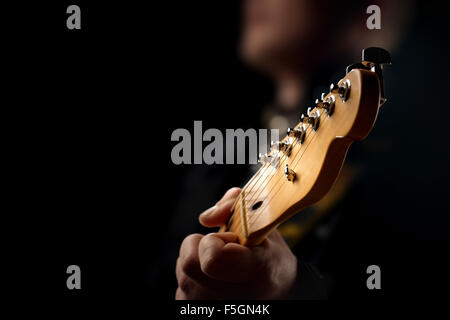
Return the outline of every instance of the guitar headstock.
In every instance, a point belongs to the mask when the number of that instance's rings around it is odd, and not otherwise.
[[[383,88],[382,66],[391,63],[389,53],[382,48],[369,48],[363,50],[363,62],[347,67],[347,74],[337,83],[331,85],[329,93],[323,94],[307,112],[300,117],[300,122],[293,128],[288,129],[286,137],[272,145],[270,153],[260,157],[261,167],[242,190],[232,209],[233,213],[227,225],[221,231],[232,231],[238,234],[240,243],[248,246],[260,244],[269,232],[291,216],[321,199],[329,190],[336,179],[342,166],[348,149],[352,142],[364,139],[372,129],[376,119],[379,107],[386,101]]]

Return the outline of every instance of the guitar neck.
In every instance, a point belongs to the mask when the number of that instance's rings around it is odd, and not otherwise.
[[[226,225],[221,228],[220,232],[231,231],[237,235],[241,244],[248,246],[259,245],[272,230],[296,213],[320,200],[330,189],[338,176],[351,143],[364,139],[372,129],[378,113],[379,106],[386,101],[382,87],[381,65],[390,63],[390,56],[384,49],[376,48],[363,49],[363,62],[348,67],[346,76],[337,83],[330,86],[330,92],[322,95],[308,111],[306,115],[302,115],[299,123],[293,128],[289,129],[285,138],[273,145],[270,153],[260,157],[261,167],[243,188],[232,208],[232,213]]]

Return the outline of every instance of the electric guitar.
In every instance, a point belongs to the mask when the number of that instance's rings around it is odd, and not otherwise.
[[[375,123],[379,107],[385,103],[382,69],[384,65],[391,64],[390,54],[382,48],[371,47],[362,50],[362,62],[348,66],[346,70],[346,76],[336,84],[331,84],[329,93],[316,100],[314,107],[309,108],[306,115],[302,115],[299,123],[293,128],[288,128],[286,138],[273,144],[270,153],[260,156],[261,167],[242,189],[232,208],[232,213],[226,225],[222,226],[219,232],[231,231],[237,234],[242,245],[251,246],[259,245],[272,230],[298,212],[320,200],[330,189],[338,176],[344,162],[346,154],[352,142],[362,140],[369,134]]]

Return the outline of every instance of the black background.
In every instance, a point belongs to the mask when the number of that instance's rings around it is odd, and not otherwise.
[[[173,130],[186,125],[186,119],[210,119],[211,126],[224,127],[238,113],[243,115],[240,125],[247,125],[248,118],[236,100],[252,101],[252,105],[267,98],[269,93],[262,94],[256,90],[269,87],[268,83],[241,66],[236,57],[239,3],[235,1],[225,4],[192,3],[136,4],[105,1],[54,2],[15,5],[9,12],[14,14],[8,26],[10,81],[8,85],[12,100],[10,141],[13,149],[13,182],[20,194],[17,200],[14,218],[20,231],[20,249],[13,252],[28,262],[13,265],[14,269],[33,266],[39,269],[38,285],[29,288],[27,280],[19,290],[19,295],[44,293],[70,303],[72,298],[90,301],[108,297],[146,296],[158,298],[158,294],[145,287],[144,277],[149,265],[158,261],[159,243],[176,196],[177,178],[184,171],[170,162],[170,135]],[[82,291],[68,291],[66,285],[66,267],[72,264],[78,264],[82,271]],[[66,8],[72,4],[80,5],[82,14],[82,30],[68,30],[66,26]],[[217,119],[217,107],[227,111]]]
[[[11,126],[6,135],[11,146],[12,165],[8,168],[13,177],[10,186],[15,235],[9,239],[14,257],[8,262],[20,275],[15,287],[19,295],[48,296],[51,301],[62,301],[69,306],[116,300],[125,301],[139,298],[154,304],[158,298],[166,302],[166,297],[147,288],[142,280],[149,265],[157,263],[161,248],[157,243],[162,239],[171,207],[176,200],[183,169],[170,164],[170,134],[176,128],[194,124],[193,120],[203,120],[209,127],[226,128],[232,120],[234,127],[247,127],[252,125],[252,112],[270,98],[271,87],[266,79],[242,67],[236,56],[236,46],[239,27],[239,1],[203,1],[160,4],[100,1],[59,1],[54,3],[21,4],[3,14],[14,13],[5,35],[8,41],[4,63],[11,70],[5,90],[11,97],[6,124]],[[417,264],[400,266],[385,278],[386,287],[396,287],[395,294],[386,294],[391,298],[401,298],[399,289],[417,277],[420,284],[432,281],[433,299],[446,297],[443,271],[448,237],[442,231],[448,224],[448,218],[434,216],[434,221],[421,230],[422,236],[406,250],[409,259],[417,248]],[[429,5],[421,25],[439,34],[432,42],[444,42],[446,38],[437,7]],[[82,11],[82,30],[66,30],[66,10],[69,4],[79,4]],[[80,265],[82,272],[82,291],[66,289],[66,267],[72,264]],[[448,189],[446,180],[438,180],[424,197],[434,194],[442,198]],[[421,95],[430,94],[443,103],[440,108],[447,106],[442,84],[437,84],[438,90],[431,92],[432,84]],[[420,285],[417,289],[417,297],[425,299],[429,291]],[[29,272],[35,272],[33,285],[26,279]],[[424,262],[420,252],[427,252],[431,260]],[[405,271],[398,284],[395,271]],[[449,148],[445,138],[441,138],[441,148]],[[440,73],[441,63],[428,74]],[[422,116],[418,114],[411,119],[422,123]],[[440,234],[433,232],[437,224]],[[442,210],[448,210],[448,201]],[[412,77],[415,66],[411,64]]]

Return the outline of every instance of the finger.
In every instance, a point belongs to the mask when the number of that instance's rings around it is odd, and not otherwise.
[[[176,291],[175,298],[177,300],[187,300],[187,297],[185,293],[178,287]]]
[[[209,209],[200,215],[199,220],[202,225],[206,227],[216,227],[224,225],[227,221],[231,213],[231,209],[234,203],[235,199],[229,199],[220,203],[220,204]]]
[[[236,296],[236,292],[241,293],[243,292],[242,288],[238,288],[235,284],[225,282],[210,278],[201,270],[198,254],[198,243],[202,237],[201,235],[191,235],[184,240],[180,252],[180,256],[177,260],[176,267],[176,276],[178,285],[188,299],[193,299],[193,296],[199,296],[199,294],[205,295],[207,299],[211,299],[212,296],[220,297],[221,296]],[[237,240],[237,236],[231,232],[228,232],[217,235],[222,238],[224,242],[231,242]]]
[[[241,189],[237,187],[232,187],[234,188],[230,188],[224,195],[221,200],[219,200],[216,204],[216,205],[220,205],[222,203],[231,199],[235,200],[236,197],[240,194],[241,190]]]
[[[176,270],[177,280],[179,275],[181,275],[181,271],[190,277],[202,278],[202,273],[198,253],[198,248],[200,240],[204,237],[200,234],[192,234],[184,239],[180,248],[179,257],[177,261],[177,268]]]
[[[200,299],[203,297],[207,297],[206,289],[203,288],[186,274],[182,270],[182,262],[178,258],[176,268],[176,275],[178,287],[186,299]]]
[[[230,213],[228,207],[231,209],[232,205],[233,205],[236,198],[242,190],[239,188],[235,187],[228,190],[224,195],[221,200],[218,201],[215,206],[211,207],[200,215],[199,220],[201,224],[207,227],[216,227],[225,224],[228,218]],[[222,214],[223,210],[227,210],[224,216]],[[219,215],[219,220],[216,219],[218,213]],[[234,201],[233,202],[230,207],[230,201]]]
[[[219,293],[233,292],[229,285],[220,283],[213,279],[209,278],[200,271],[196,273],[196,277],[191,277],[183,271],[183,263],[179,257],[176,266],[176,275],[178,287],[182,292],[186,298],[191,300],[196,299],[214,299],[219,297]],[[200,277],[201,281],[196,280]]]
[[[194,234],[187,237],[183,242],[181,246],[179,259],[178,257],[177,261],[176,270],[177,281],[181,275],[184,274],[200,284],[206,287],[211,287],[211,285],[217,286],[217,283],[211,283],[210,278],[206,275],[205,275],[201,269],[198,250],[199,244],[203,236],[198,234]],[[224,238],[229,241],[233,241],[235,238],[234,234],[230,232],[222,233]]]
[[[176,270],[176,275],[178,287],[186,297],[191,293],[192,295],[192,291],[195,290],[195,282],[186,275],[182,270],[182,264],[180,258],[177,259]]]
[[[187,237],[183,242],[180,251],[180,256],[177,261],[176,270],[176,275],[179,282],[186,279],[181,279],[183,274],[187,276],[194,281],[205,287],[211,287],[210,278],[204,274],[201,268],[198,251],[199,243],[203,237],[202,235],[195,234]],[[189,288],[182,288],[186,291]]]
[[[216,233],[212,234],[216,237],[217,237],[226,243],[238,243],[239,237],[238,239],[238,235],[232,232],[223,232],[221,233]]]
[[[254,267],[254,259],[252,251],[250,249],[239,244],[230,242],[226,243],[221,237],[216,234],[209,234],[201,239],[199,246],[199,258],[201,269],[206,275],[213,279],[236,283],[241,283],[246,282],[250,279],[250,275]]]

